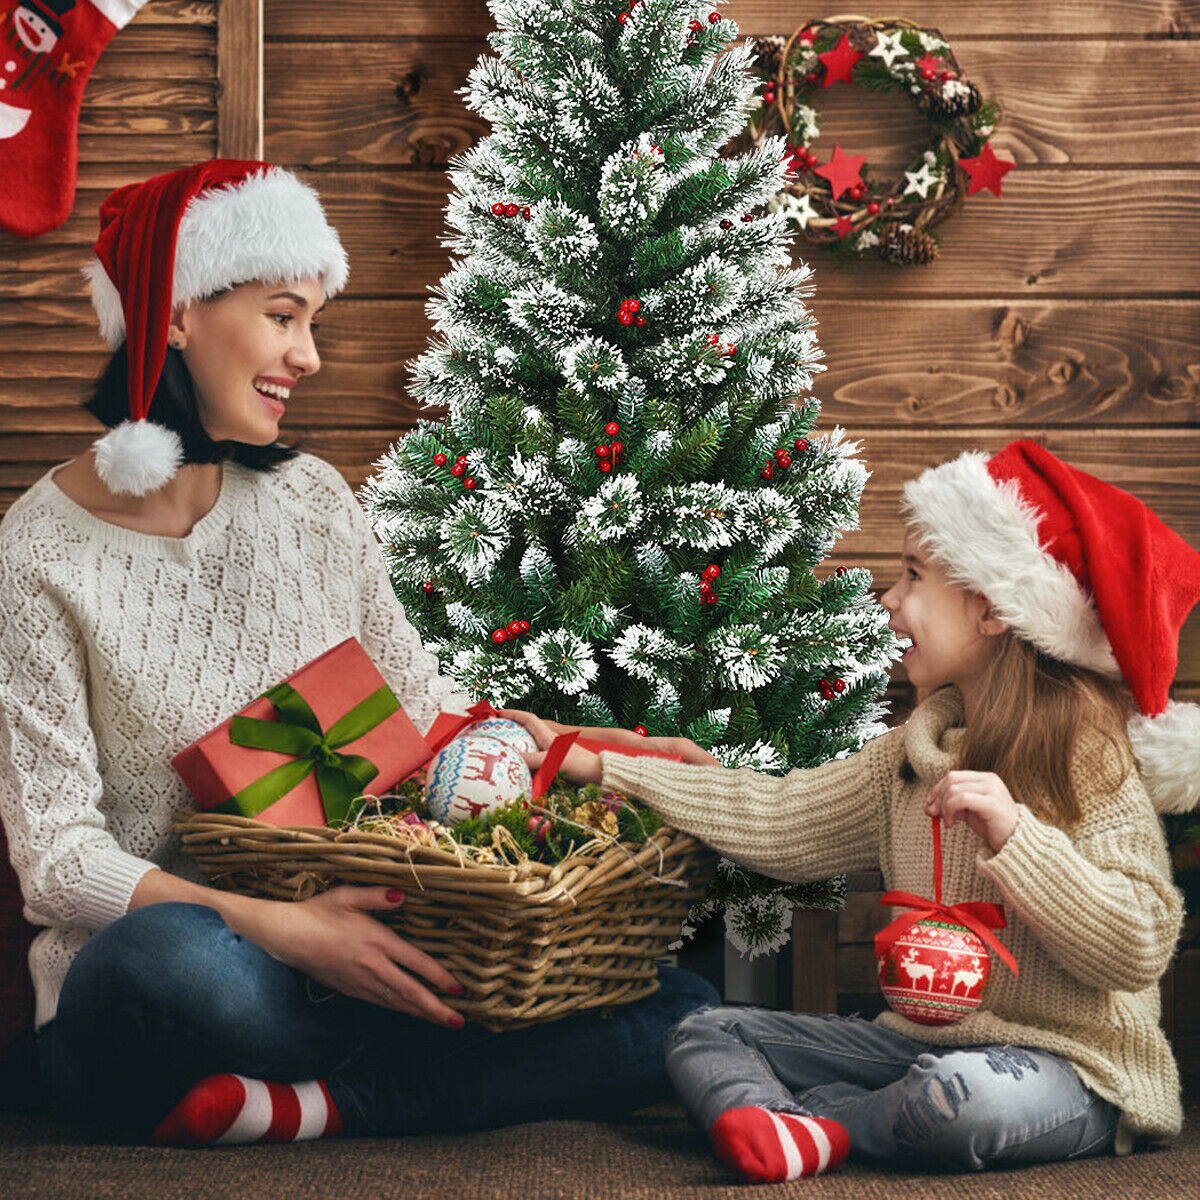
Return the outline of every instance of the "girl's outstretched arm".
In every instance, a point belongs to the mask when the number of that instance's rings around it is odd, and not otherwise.
[[[790,882],[820,879],[845,871],[878,868],[883,816],[903,754],[903,728],[876,737],[856,754],[807,770],[795,770],[781,778],[744,768],[726,769],[699,747],[680,738],[665,747],[684,754],[684,763],[607,751],[596,756],[574,745],[560,769],[576,783],[590,782],[640,798],[672,826],[696,836],[728,858],[755,871]],[[562,728],[523,711],[504,710],[504,714],[523,724],[534,735],[542,751]],[[629,735],[632,743],[650,747],[656,741]],[[613,731],[598,731],[611,741]]]

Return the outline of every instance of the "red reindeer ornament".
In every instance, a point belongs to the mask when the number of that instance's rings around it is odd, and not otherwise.
[[[1017,962],[990,930],[1006,927],[1003,906],[982,902],[947,905],[941,902],[941,828],[939,818],[932,818],[934,857],[934,900],[930,900],[907,892],[887,891],[881,899],[882,905],[911,908],[876,935],[875,942],[881,989],[891,1009],[917,1024],[939,1025],[957,1022],[980,1005],[991,971],[990,947],[1017,976]]]

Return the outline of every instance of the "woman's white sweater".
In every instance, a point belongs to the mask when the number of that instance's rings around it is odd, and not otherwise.
[[[404,615],[371,525],[352,490],[333,466],[304,453],[267,474],[226,462],[218,500],[185,538],[154,536],[105,523],[67,497],[48,473],[13,503],[0,525],[0,809],[29,922],[46,926],[29,950],[39,1029],[55,1015],[62,983],[76,953],[92,933],[124,915],[138,880],[154,866],[200,883],[200,876],[170,831],[172,813],[193,803],[169,759],[274,684],[349,636],[356,636],[419,730],[425,730],[439,710],[466,705]]]

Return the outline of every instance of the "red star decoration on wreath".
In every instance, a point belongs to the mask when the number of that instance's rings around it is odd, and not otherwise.
[[[834,151],[829,163],[815,168],[814,173],[827,179],[832,187],[832,198],[836,201],[842,192],[855,185],[862,183],[859,173],[867,155],[846,156],[839,145],[835,144]]]
[[[839,238],[843,238],[853,230],[853,222],[851,217],[844,214],[837,217],[833,227]]]
[[[996,158],[988,141],[979,156],[957,160],[971,178],[967,194],[969,196],[984,188],[992,190],[997,196],[1001,196],[1001,182],[1005,174],[1015,168],[1015,162],[1008,162]]]
[[[942,69],[943,63],[941,59],[935,56],[930,53],[926,53],[924,57],[915,64],[919,71],[931,71],[936,74]]]
[[[854,65],[863,57],[862,53],[850,48],[848,34],[843,34],[833,50],[822,53],[818,56],[826,70],[823,86],[827,88],[838,81],[852,82],[852,73]]]

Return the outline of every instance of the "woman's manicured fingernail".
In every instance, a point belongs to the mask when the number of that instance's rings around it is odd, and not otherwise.
[[[404,899],[404,894],[402,890],[398,889],[389,889],[386,894],[386,899],[392,903],[397,903]]]
[[[455,1028],[462,1028],[465,1024],[465,1018],[460,1014],[456,1014],[455,1017],[448,1022],[448,1026]]]

